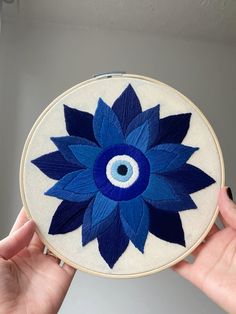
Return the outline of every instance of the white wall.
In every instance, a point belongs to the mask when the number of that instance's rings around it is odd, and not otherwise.
[[[29,24],[25,22],[7,21],[3,27],[3,31],[0,41],[0,169],[1,173],[0,190],[0,236],[6,235],[21,205],[18,189],[18,173],[20,157],[25,139],[34,121],[47,104],[63,91],[81,81],[89,78],[95,73],[116,70],[123,70],[127,72],[146,75],[160,80],[178,89],[196,103],[210,120],[221,142],[226,164],[227,183],[235,190],[236,169],[234,162],[236,155],[234,140],[236,106],[236,47],[203,42],[189,41],[173,38],[163,38],[149,34],[83,29],[78,29],[64,25]],[[171,271],[164,272],[144,278],[132,280],[112,280],[99,278],[78,272],[67,297],[59,313],[113,314],[124,313],[150,314],[159,313],[223,313],[195,288]]]

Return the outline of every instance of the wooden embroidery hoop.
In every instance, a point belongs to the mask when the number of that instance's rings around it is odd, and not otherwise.
[[[224,162],[220,146],[217,138],[214,131],[211,126],[207,119],[197,106],[194,104],[186,97],[178,91],[171,87],[166,84],[154,79],[148,77],[137,75],[132,74],[116,73],[109,73],[100,75],[76,85],[66,91],[59,96],[48,105],[38,118],[32,128],[29,134],[25,143],[22,155],[20,166],[20,174],[19,178],[20,184],[20,191],[23,204],[27,214],[28,218],[32,218],[30,211],[28,207],[23,184],[24,179],[23,175],[23,171],[25,159],[29,145],[31,141],[32,136],[42,120],[48,112],[58,101],[60,99],[69,93],[76,89],[96,81],[109,78],[119,77],[130,78],[138,79],[147,81],[161,85],[170,87],[172,91],[178,94],[188,102],[188,103],[194,110],[202,119],[205,123],[209,130],[213,138],[219,155],[221,175],[221,187],[224,187],[225,177]],[[100,276],[110,278],[135,278],[152,274],[163,270],[170,267],[179,262],[191,254],[204,239],[210,230],[214,223],[218,215],[219,210],[217,206],[214,213],[214,214],[206,229],[192,247],[186,250],[182,255],[168,263],[156,269],[150,269],[152,270],[137,273],[127,274],[118,274],[104,273],[87,268],[77,264],[72,261],[56,250],[45,238],[38,228],[36,228],[36,231],[39,236],[41,240],[45,245],[55,256],[59,258],[64,262],[70,265],[75,268],[88,273]]]

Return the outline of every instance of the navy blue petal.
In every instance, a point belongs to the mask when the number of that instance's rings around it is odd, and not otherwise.
[[[158,173],[163,173],[172,171],[179,168],[184,165],[191,156],[198,148],[187,146],[180,144],[173,144],[169,143],[171,144],[161,144],[154,147],[148,151],[146,152],[146,156],[148,159],[150,164],[151,172]]]
[[[44,194],[49,196],[53,196],[57,198],[74,202],[79,202],[86,201],[92,198],[95,194],[95,192],[87,193],[80,193],[80,191],[73,190],[67,189],[67,185],[69,185],[72,180],[74,180],[81,171],[81,170],[67,174],[54,185],[54,186],[44,193]]]
[[[85,213],[83,221],[82,232],[82,240],[83,246],[84,246],[88,243],[96,238],[100,235],[105,231],[106,231],[108,227],[112,224],[117,214],[117,209],[114,210],[107,216],[98,223],[94,224],[93,217],[94,204],[94,200],[92,200]]]
[[[125,134],[126,129],[129,124],[142,110],[140,102],[131,84],[128,85],[128,86],[122,93],[115,101],[112,107],[113,110],[116,114],[120,122],[122,128]]]
[[[118,213],[117,213],[115,218],[111,225],[100,235],[98,236],[98,240],[99,250],[101,255],[109,266],[112,269],[114,265],[127,248],[129,241],[129,239],[125,233]]]
[[[64,105],[64,117],[65,115],[66,128],[69,135],[74,136],[85,138],[91,141],[96,142],[93,131],[93,115],[87,112],[81,111],[73,108],[67,107],[69,106]]]
[[[144,201],[143,201],[142,197],[137,197],[129,201],[123,201],[119,202],[120,214],[121,219],[124,230],[127,235],[136,247],[143,253],[144,251],[144,247],[146,240],[148,232],[149,224],[149,213],[148,208]]]
[[[146,122],[148,122],[149,128],[150,128],[149,133],[148,143],[148,147],[151,147],[155,142],[155,141],[159,135],[159,119],[160,105],[155,106],[155,107],[148,109],[143,112],[139,113],[130,123],[127,128],[126,132],[126,136],[130,133],[135,129],[140,126]]]
[[[150,204],[148,204],[149,209],[150,221],[149,231],[157,237],[165,241],[178,244],[185,246],[185,238],[181,220],[180,216],[178,212],[166,211],[160,210]]]
[[[153,146],[154,146],[161,143],[181,143],[186,135],[188,131],[190,122],[191,114],[192,113],[187,113],[185,114],[181,114],[169,116],[162,119],[160,119],[160,132]]]
[[[73,164],[64,159],[63,155],[58,151],[54,151],[56,152],[49,153],[41,156],[31,161],[34,165],[38,167],[42,172],[50,178],[57,180],[61,179],[64,176],[69,173],[80,169],[81,167],[78,165]]]
[[[61,137],[51,137],[51,139],[53,142],[57,147],[66,160],[72,163],[82,166],[72,152],[70,148],[71,145],[75,145],[79,144],[84,145],[89,145],[94,147],[98,147],[97,146],[95,143],[88,140],[84,138],[72,136],[65,136]]]
[[[74,230],[78,228],[82,225],[85,211],[88,205],[88,200],[87,202],[83,202],[77,203],[79,202],[62,201],[61,203],[54,214],[51,222],[49,230],[49,234],[64,234]]]
[[[214,183],[215,183],[215,180],[204,172],[198,168],[194,166],[189,164],[186,164],[177,170],[167,173],[163,174],[173,186],[177,184],[182,187],[183,191],[184,191],[189,194],[196,192],[205,188],[209,186]]]
[[[94,116],[93,123],[93,127],[95,136],[97,141],[101,147],[107,147],[111,145],[118,144],[120,144],[124,142],[124,137],[122,129],[118,119],[116,115],[110,107],[100,98],[98,102],[98,105]]]

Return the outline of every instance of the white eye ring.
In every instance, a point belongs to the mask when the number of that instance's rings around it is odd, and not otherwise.
[[[109,181],[115,186],[122,188],[127,188],[131,186],[137,179],[139,176],[139,168],[137,162],[131,157],[127,155],[117,155],[108,161],[106,168],[106,175]],[[121,181],[114,178],[114,176],[112,176],[112,167],[115,162],[117,162],[118,161],[124,161],[130,164],[133,173],[127,181]]]

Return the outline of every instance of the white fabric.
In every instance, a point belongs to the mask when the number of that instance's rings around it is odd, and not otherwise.
[[[24,204],[37,224],[43,239],[50,245],[51,249],[65,259],[80,268],[107,275],[141,275],[146,272],[152,271],[170,263],[180,257],[196,243],[208,227],[216,211],[218,193],[223,180],[222,175],[223,171],[220,158],[220,153],[217,147],[215,139],[204,117],[200,115],[198,110],[188,99],[172,88],[159,82],[149,81],[142,78],[115,77],[89,81],[81,86],[76,86],[56,99],[36,123],[23,156],[21,186]],[[65,126],[63,108],[63,104],[94,114],[100,96],[107,104],[112,105],[114,101],[128,85],[130,82],[137,93],[144,110],[159,104],[161,118],[169,115],[192,112],[190,128],[183,144],[201,148],[196,151],[188,162],[200,168],[215,179],[216,183],[205,189],[190,195],[199,208],[195,210],[188,210],[180,213],[185,234],[186,248],[182,246],[161,240],[149,233],[145,246],[144,254],[138,251],[131,243],[112,269],[110,269],[99,253],[97,239],[82,247],[81,234],[81,228],[64,235],[49,235],[48,231],[52,217],[61,200],[53,197],[45,196],[44,192],[54,185],[56,181],[50,179],[31,163],[31,160],[56,149],[49,137],[67,136]]]

